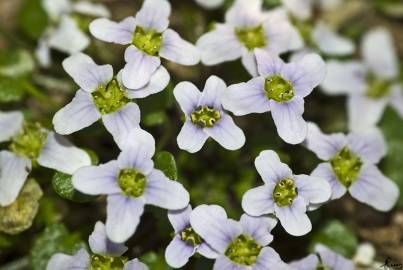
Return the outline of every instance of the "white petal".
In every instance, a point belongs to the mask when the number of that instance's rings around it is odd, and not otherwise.
[[[175,233],[178,233],[190,226],[190,214],[192,210],[191,204],[190,206],[189,204],[186,208],[178,210],[172,210],[168,211],[168,218],[171,224],[174,229]]]
[[[129,133],[127,137],[126,143],[123,146],[123,148],[135,148],[139,150],[136,150],[141,152],[141,155],[146,156],[150,158],[154,155],[155,151],[155,140],[153,136],[151,134],[144,130],[138,127],[139,128],[133,128]]]
[[[0,151],[0,206],[4,207],[14,202],[18,195],[25,182],[28,175],[31,170],[31,161],[28,159],[20,157],[13,153],[6,151]]]
[[[255,216],[259,216],[271,213],[274,213],[274,202],[272,196],[275,184],[271,183],[259,187],[253,188],[249,190],[243,195],[242,202],[242,207],[245,212],[250,215]]]
[[[164,90],[168,84],[170,80],[170,76],[167,70],[162,66],[160,66],[152,75],[149,82],[143,87],[138,89],[127,89],[127,96],[132,99],[135,99],[144,98],[152,94],[158,93]]]
[[[331,187],[327,180],[316,176],[300,175],[295,175],[295,180],[298,192],[298,196],[303,197],[305,202],[309,204],[318,204],[323,203],[329,200],[331,196]]]
[[[292,14],[294,16],[301,20],[309,19],[312,15],[312,5],[311,0],[284,0],[282,1],[284,5]]]
[[[119,195],[109,195],[107,199],[107,210],[106,227],[106,231],[108,238],[117,243],[122,243],[129,239],[133,234],[136,230],[139,223],[144,210],[144,200],[141,198],[131,198]]]
[[[382,174],[377,167],[371,164],[364,164],[360,172],[356,181],[350,186],[349,191],[352,197],[363,203],[365,203],[371,206],[380,211],[389,211],[396,203],[399,197],[399,189],[396,184],[396,183]]]
[[[332,200],[337,199],[343,196],[346,192],[347,191],[345,187],[338,181],[337,177],[334,172],[330,163],[321,163],[312,171],[311,176],[317,177],[323,179],[327,181],[331,187],[331,193],[332,191],[331,198]]]
[[[105,5],[94,3],[87,1],[83,0],[85,1],[79,1],[73,4],[73,10],[81,14],[86,15],[93,17],[109,17],[111,16],[110,12]]]
[[[349,55],[354,53],[355,47],[354,43],[350,39],[343,37],[338,34],[333,30],[323,23],[318,23],[315,27],[312,33],[312,38],[313,40],[322,52],[328,55],[336,56],[340,56]]]
[[[200,92],[195,85],[189,82],[185,81],[186,82],[181,82],[177,84],[173,91],[175,98],[183,112],[187,115],[189,115],[197,108],[198,104],[201,94]]]
[[[68,174],[72,174],[80,168],[82,167],[91,165],[91,159],[89,155],[83,150],[76,147],[64,137],[53,132],[48,132],[46,143],[42,146],[40,154],[37,160],[40,165],[49,168]]]
[[[86,270],[90,265],[90,256],[87,251],[83,248],[81,248],[74,256],[70,256],[62,253],[57,253],[53,255],[50,259],[47,264],[46,270]]]
[[[262,113],[266,112],[270,110],[269,100],[266,96],[263,88],[264,86],[264,77],[258,77],[252,79],[246,83],[242,83],[230,85],[224,93],[222,97],[222,104],[225,109],[230,111],[236,115],[245,115],[251,113]]]
[[[214,9],[220,7],[224,2],[224,0],[196,0],[196,4],[197,3],[201,6],[207,9]]]
[[[243,48],[235,34],[235,29],[228,25],[217,25],[213,31],[208,32],[200,37],[196,44],[199,51],[201,55],[201,60],[203,64],[208,65],[214,65],[228,61],[231,61],[240,58],[242,54]]]
[[[220,255],[215,261],[213,268],[213,270],[248,270],[249,267],[245,265],[241,265],[234,262],[225,256],[224,255]]]
[[[276,251],[270,247],[264,247],[260,252],[260,253],[254,266],[253,265],[253,270],[257,270],[276,269],[289,269],[288,265],[282,261],[280,257]]]
[[[272,229],[276,226],[277,222],[276,218],[268,217],[254,217],[243,214],[241,217],[240,222],[243,228],[243,233],[250,236],[262,246],[265,246],[272,242],[273,238],[272,234],[270,233]]]
[[[232,118],[228,115],[222,112],[221,114],[221,118],[215,123],[213,127],[209,128],[204,128],[203,130],[223,147],[229,150],[236,150],[240,148],[244,145],[245,141],[245,136],[243,132],[234,122]]]
[[[22,113],[18,111],[2,112],[0,110],[0,142],[8,141],[12,137],[18,133],[22,128],[24,118]]]
[[[209,136],[203,129],[195,125],[188,120],[184,123],[184,124],[177,138],[178,147],[183,150],[185,150],[191,153],[194,153],[199,151],[202,147],[206,141]]]
[[[119,257],[129,249],[123,244],[115,243],[111,241],[107,238],[105,225],[99,221],[95,225],[94,230],[89,237],[88,241],[92,252],[101,255],[106,256]]]
[[[351,270],[356,269],[353,262],[329,249],[321,244],[317,244],[315,247],[315,252],[319,253],[320,257],[324,264],[332,269],[337,270]]]
[[[292,26],[288,20],[278,20],[274,18],[269,17],[263,25],[265,30],[267,41],[266,50],[277,55],[288,51],[293,50],[299,49],[303,47],[303,41],[301,37],[297,31],[294,26]]]
[[[137,13],[136,18],[136,23],[142,27],[148,30],[155,30],[158,32],[162,32],[168,27],[169,23],[168,17],[169,18],[171,12],[171,8],[170,3],[166,0],[145,0],[143,4],[141,9]]]
[[[38,61],[40,66],[43,67],[48,68],[51,64],[52,61],[50,52],[50,48],[48,43],[47,38],[44,37],[39,39],[37,47],[35,51],[35,57],[36,57]]]
[[[306,213],[306,203],[302,198],[298,196],[294,201],[292,205],[288,206],[280,207],[275,204],[275,209],[276,215],[280,221],[281,224],[286,231],[290,234],[294,236],[301,236],[306,234],[311,231],[312,225]]]
[[[364,35],[362,43],[362,51],[363,57],[366,63],[372,70],[376,75],[383,79],[393,79],[397,76],[399,72],[398,63],[398,59],[395,46],[394,47],[393,38],[390,32],[385,28],[380,27],[372,29]]]
[[[119,169],[116,161],[110,161],[110,162],[96,166],[89,166],[78,169],[73,175],[72,179],[72,183],[75,189],[76,189],[83,193],[92,195],[120,193],[121,191],[120,187],[118,186],[117,179],[119,173]]]
[[[184,65],[196,65],[200,61],[200,57],[198,49],[192,44],[186,41],[180,37],[178,33],[168,28],[163,34],[162,41],[162,45],[159,54],[162,57],[171,61]]]
[[[158,170],[153,170],[150,175],[147,176],[147,184],[144,196],[147,204],[154,205],[166,209],[173,210],[177,210],[185,208],[189,203],[189,194],[185,188],[179,182],[168,179],[164,174],[164,173]]]
[[[145,144],[139,144],[139,147],[125,147],[119,155],[118,158],[118,165],[120,169],[128,169],[132,168],[140,171],[143,175],[147,175],[153,170],[154,164],[151,158],[152,157]]]
[[[266,150],[261,152],[255,160],[255,166],[259,174],[263,180],[266,184],[273,183],[277,183],[277,181],[292,176],[292,172],[286,163],[282,163],[277,153],[271,150]]]
[[[396,84],[391,87],[391,95],[390,104],[395,110],[398,113],[401,118],[403,118],[403,85],[401,84]]]
[[[64,14],[71,12],[71,4],[69,0],[42,0],[41,2],[42,6],[46,12],[52,20],[56,20],[58,19]]]
[[[220,109],[221,107],[221,98],[223,94],[226,90],[226,85],[224,81],[218,77],[213,75],[207,79],[207,80],[204,88],[199,99],[197,106],[208,106],[213,108]]]
[[[133,35],[135,28],[135,21],[134,17],[128,17],[123,20],[119,22],[115,22],[105,18],[96,19],[89,24],[89,30],[93,36],[100,40],[124,45],[131,43]]]
[[[261,49],[255,49],[255,54],[257,63],[258,73],[262,76],[267,77],[265,76],[271,75],[280,74],[285,65],[285,64],[281,58],[277,55],[266,51]]]
[[[82,90],[78,90],[75,96],[71,102],[61,109],[54,115],[53,122],[54,128],[57,133],[64,135],[70,134],[89,126],[98,120],[101,116],[94,104],[91,94],[86,92]]]
[[[133,103],[134,102],[130,102],[122,108],[115,112],[107,114],[102,116],[102,120],[106,128],[112,135],[117,145],[122,149],[122,148],[126,142],[128,136],[130,132],[133,128],[139,128],[140,118],[140,110],[137,104]]]
[[[133,259],[126,263],[123,270],[149,270],[148,266],[143,263],[137,259]]]
[[[381,158],[385,156],[387,149],[386,143],[383,135],[378,128],[373,128],[371,129],[367,129],[366,131],[350,133],[347,137],[349,148],[361,158],[364,162],[370,162],[375,164],[379,162]]]
[[[184,266],[188,261],[191,256],[195,253],[195,248],[185,242],[177,235],[173,239],[167,247],[165,251],[165,259],[168,265],[174,268],[180,268]]]
[[[304,258],[296,261],[291,262],[289,265],[290,266],[292,270],[309,270],[316,269],[319,263],[319,260],[316,254],[310,254]]]
[[[250,51],[243,54],[241,60],[243,65],[250,75],[254,77],[258,76],[257,64],[254,53]]]
[[[206,243],[204,242],[197,247],[197,252],[201,255],[206,258],[212,259],[216,259],[218,256],[219,255],[217,251],[216,251]]]
[[[232,25],[239,27],[245,27],[243,28],[257,26],[261,21],[263,15],[261,11],[262,7],[262,0],[250,0],[246,1],[242,0],[236,0],[232,6],[228,10],[225,15],[225,21]]]
[[[105,85],[112,79],[113,75],[113,69],[111,65],[97,65],[89,56],[82,53],[77,53],[65,59],[62,64],[65,70],[82,89],[90,93],[95,91],[101,86]]]
[[[307,124],[303,118],[302,115],[304,111],[304,102],[303,98],[299,97],[294,97],[291,101],[283,103],[278,103],[272,100],[270,102],[273,120],[277,128],[277,131],[280,137],[286,142],[290,144],[297,144],[303,142],[307,135]]]
[[[134,45],[132,45],[126,49],[125,54],[125,58],[126,64],[122,71],[122,79],[124,86],[130,89],[138,89],[147,85],[150,81],[151,77],[160,65],[161,63],[159,57],[151,56],[143,52],[138,50]]]
[[[380,120],[387,105],[387,99],[373,99],[366,96],[357,95],[348,96],[347,105],[349,130],[354,131],[364,131],[375,126]]]

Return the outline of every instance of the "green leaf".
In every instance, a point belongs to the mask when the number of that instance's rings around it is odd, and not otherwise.
[[[1,76],[0,77],[0,103],[7,102],[14,102],[19,101],[23,98],[24,94],[24,82],[23,82],[19,79],[12,78]]]
[[[53,224],[53,225],[46,227],[44,231],[35,239],[33,246],[30,253],[30,263],[33,270],[41,270],[46,269],[47,262],[53,254],[58,253],[63,253],[67,254],[72,255],[81,248],[85,247],[85,245],[80,238],[78,234],[74,233],[69,233],[65,226],[62,224]]]
[[[148,114],[144,116],[143,122],[145,126],[154,126],[163,124],[167,119],[165,112],[161,111],[156,111],[158,112],[153,112]]]
[[[56,172],[53,177],[52,180],[52,184],[53,188],[58,195],[66,199],[76,202],[87,202],[92,200],[96,197],[86,195],[76,190],[72,184],[72,176],[61,172]]]
[[[48,24],[48,16],[42,7],[41,0],[24,0],[20,10],[19,18],[19,22],[22,30],[26,34],[33,39],[38,39],[44,31]]]
[[[312,238],[311,247],[318,243],[325,245],[336,252],[341,254],[349,258],[354,255],[358,245],[358,241],[356,236],[352,230],[341,222],[337,220],[331,220],[327,224],[314,234]]]
[[[156,168],[160,170],[169,178],[173,180],[177,180],[177,169],[175,160],[174,156],[170,153],[166,151],[162,151],[157,153],[154,158],[155,165],[155,169]]]
[[[0,75],[7,77],[20,77],[28,74],[32,72],[35,66],[34,61],[31,55],[27,51],[19,49],[21,50],[0,50]]]
[[[165,261],[164,257],[162,254],[158,254],[154,252],[149,252],[140,257],[140,261],[141,261],[146,264],[149,268],[149,269],[168,270],[172,270],[172,268],[167,265]]]

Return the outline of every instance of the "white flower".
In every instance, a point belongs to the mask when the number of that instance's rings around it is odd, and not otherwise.
[[[300,143],[305,139],[307,131],[307,126],[305,121],[302,116],[304,109],[304,98],[310,94],[315,87],[321,83],[325,75],[325,64],[318,54],[307,54],[297,62],[285,63],[277,56],[270,54],[257,48],[255,52],[257,63],[259,76],[254,78],[247,82],[231,85],[225,93],[222,100],[224,108],[232,112],[236,115],[244,115],[252,113],[262,113],[270,111],[278,131],[279,136],[286,142],[292,144],[296,144]]]
[[[288,266],[283,262],[275,250],[267,245],[274,239],[270,232],[276,226],[277,220],[269,217],[252,217],[245,214],[241,216],[240,222],[228,218],[226,212],[222,207],[215,205],[200,205],[194,209],[190,215],[190,223],[194,231],[219,254],[215,261],[213,270],[248,270],[277,269],[288,270]]]
[[[387,29],[383,28],[376,28],[366,33],[362,41],[361,51],[363,57],[363,61],[338,61],[334,60],[327,63],[328,73],[324,81],[321,86],[326,93],[333,94],[348,94],[348,100],[347,104],[349,125],[350,129],[354,131],[365,130],[370,127],[375,126],[380,120],[387,105],[391,105],[402,118],[403,116],[403,85],[399,79],[399,68],[398,59],[391,35]]]
[[[166,0],[145,0],[142,7],[137,13],[135,17],[129,17],[117,23],[104,18],[94,20],[90,25],[90,31],[92,35],[101,40],[124,45],[128,45],[124,56],[126,64],[122,72],[122,79],[124,84],[127,88],[136,89],[143,87],[147,84],[151,77],[161,65],[160,57],[164,58],[183,65],[194,65],[198,63],[200,59],[199,54],[195,46],[184,40],[174,31],[168,28],[171,9],[170,3]]]
[[[279,219],[281,224],[289,234],[297,236],[303,235],[309,232],[312,227],[311,223],[305,211],[316,209],[318,205],[327,201],[331,195],[331,189],[328,183],[323,179],[319,177],[304,175],[294,175],[291,170],[286,164],[281,162],[278,156],[274,151],[267,150],[260,153],[255,162],[255,166],[264,182],[264,185],[250,190],[245,193],[242,200],[242,207],[247,214],[254,216],[259,216],[274,213]]]
[[[27,177],[31,170],[32,162],[36,162],[41,166],[57,170],[67,174],[72,174],[79,168],[83,166],[87,166],[91,164],[91,160],[88,154],[84,151],[72,145],[68,140],[61,136],[43,128],[38,124],[25,123],[21,112],[13,111],[15,112],[0,112],[0,142],[11,141],[9,147],[10,151],[4,150],[0,152],[0,206],[7,206],[14,202],[24,184]]]
[[[207,9],[214,9],[219,7],[223,5],[224,1],[225,0],[196,0],[196,3],[203,7]]]
[[[210,76],[206,82],[205,87],[202,93],[190,82],[182,82],[177,85],[174,90],[174,95],[182,110],[185,114],[186,120],[177,138],[179,148],[192,153],[199,151],[210,136],[226,149],[233,150],[241,148],[245,141],[245,136],[241,129],[237,127],[232,119],[223,109],[221,103],[221,97],[227,89],[224,81],[216,76]]]
[[[106,234],[105,225],[101,222],[98,221],[95,225],[94,231],[93,231],[88,240],[91,251],[91,255],[83,248],[79,250],[76,254],[72,256],[61,253],[54,254],[50,259],[47,264],[46,270],[71,270],[108,269],[112,263],[114,267],[122,267],[121,270],[148,270],[148,267],[137,259],[134,259],[127,262],[121,256],[129,249],[123,244],[115,243],[108,239]]]
[[[98,195],[102,194],[107,195],[107,207],[106,230],[108,237],[115,242],[123,242],[130,238],[135,231],[139,223],[146,204],[154,205],[165,209],[174,210],[184,209],[189,204],[189,194],[179,182],[169,180],[160,170],[154,169],[154,164],[151,158],[154,154],[155,150],[155,142],[153,137],[148,133],[138,128],[134,128],[129,134],[128,143],[119,155],[117,159],[97,166],[89,166],[81,168],[73,175],[72,182],[75,188],[83,193],[93,195]]]
[[[260,48],[275,54],[279,54],[299,47],[299,44],[294,43],[292,38],[295,31],[287,20],[275,15],[274,13],[266,13],[262,12],[262,0],[236,0],[233,5],[227,12],[225,16],[225,23],[216,23],[215,29],[201,36],[197,42],[197,46],[200,50],[202,63],[206,65],[213,65],[228,61],[232,61],[241,58],[244,66],[250,74],[256,75],[257,71],[253,51],[256,48]]]
[[[384,139],[381,132],[375,128],[360,132],[354,132],[346,135],[338,133],[327,135],[323,134],[315,124],[310,122],[308,136],[306,142],[306,147],[315,153],[319,159],[326,161],[318,165],[316,169],[311,174],[324,179],[331,185],[332,193],[331,199],[337,199],[341,197],[348,191],[352,197],[363,203],[365,203],[380,211],[388,211],[394,206],[399,196],[399,190],[396,184],[391,180],[383,175],[376,165],[386,153],[386,147]]]

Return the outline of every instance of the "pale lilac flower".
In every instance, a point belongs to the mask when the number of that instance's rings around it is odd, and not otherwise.
[[[189,205],[185,209],[179,210],[174,210],[168,211],[168,217],[172,226],[174,229],[175,235],[173,239],[167,247],[165,253],[165,258],[167,263],[172,267],[176,268],[180,268],[184,266],[188,261],[190,257],[194,255],[196,252],[207,258],[214,259],[218,256],[217,252],[213,249],[195,232],[191,226],[190,221],[190,216],[193,208]]]
[[[263,181],[264,185],[250,190],[245,193],[242,200],[242,206],[244,211],[248,214],[254,216],[261,216],[267,214],[275,214],[284,228],[289,234],[297,236],[303,235],[307,233],[311,230],[312,226],[306,211],[314,210],[321,204],[329,200],[331,193],[331,189],[328,183],[323,179],[319,177],[304,175],[294,175],[291,170],[286,164],[281,162],[278,156],[274,151],[267,150],[260,153],[255,160],[255,166]]]
[[[323,245],[317,243],[314,250],[316,254],[311,254],[304,258],[298,261],[295,261],[289,264],[292,270],[309,270],[321,269],[344,270],[354,270],[355,268],[354,263],[350,260],[339,254],[335,252]]]
[[[215,29],[201,36],[197,42],[197,46],[201,54],[201,60],[204,65],[213,65],[242,58],[242,63],[251,75],[256,76],[257,73],[255,57],[253,53],[254,49],[259,48],[274,54],[280,54],[298,48],[302,45],[300,41],[294,41],[295,31],[288,21],[271,12],[262,12],[262,0],[236,0],[233,5],[227,12],[225,16],[225,23],[219,23],[215,24]]]
[[[227,89],[224,81],[216,76],[210,76],[206,82],[203,92],[199,91],[196,86],[189,82],[182,82],[177,85],[174,90],[174,95],[182,110],[185,114],[186,120],[177,138],[178,147],[191,153],[199,151],[210,136],[212,138],[225,148],[229,150],[235,150],[241,148],[245,142],[245,137],[243,131],[235,124],[233,120],[223,109],[221,102],[221,97]]]
[[[185,208],[189,202],[189,194],[179,182],[169,180],[161,170],[154,169],[154,164],[151,158],[154,154],[155,150],[155,142],[153,137],[148,133],[138,128],[134,128],[129,134],[128,143],[119,155],[117,159],[97,166],[89,166],[81,168],[73,175],[72,182],[75,188],[83,193],[93,195],[107,195],[107,207],[106,230],[108,237],[115,242],[123,242],[130,238],[135,231],[139,223],[146,204],[157,206],[169,210],[177,210]]]
[[[94,230],[90,236],[88,241],[91,250],[91,254],[87,252],[84,248],[81,249],[75,254],[73,256],[61,253],[57,253],[52,256],[48,262],[46,270],[74,270],[103,269],[108,269],[112,263],[115,267],[120,264],[123,270],[148,270],[148,267],[137,259],[134,259],[127,262],[125,258],[121,257],[128,249],[124,244],[115,243],[108,239],[106,234],[105,225],[101,222],[98,221],[95,226]]]
[[[161,57],[174,62],[184,65],[196,65],[200,60],[199,53],[194,45],[184,40],[174,31],[168,28],[171,9],[170,3],[166,0],[145,0],[142,7],[137,13],[135,17],[128,17],[117,23],[104,18],[94,20],[90,25],[90,31],[92,35],[101,40],[124,45],[128,45],[124,56],[126,64],[122,72],[122,79],[125,86],[132,89],[137,89],[145,86],[161,64]]]
[[[68,174],[72,174],[80,167],[91,165],[91,159],[87,153],[71,144],[68,140],[61,136],[43,128],[38,124],[24,123],[23,113],[16,111],[11,112],[0,112],[0,142],[10,141],[9,150],[0,151],[0,206],[7,206],[14,202],[23,186],[32,167],[32,162],[37,163],[42,166],[53,169]]]
[[[195,0],[197,4],[198,4],[204,8],[209,9],[215,9],[223,5],[224,4],[224,0]]]
[[[313,176],[319,177],[324,179],[330,184],[332,191],[331,199],[337,199],[341,197],[348,191],[352,197],[363,203],[367,204],[380,211],[388,211],[394,206],[399,196],[399,190],[396,184],[382,173],[375,165],[386,155],[386,145],[382,134],[379,130],[375,128],[360,132],[354,132],[347,135],[336,133],[328,135],[322,133],[315,124],[310,122],[308,136],[306,142],[306,147],[315,153],[319,159],[326,161],[318,165],[316,169],[312,172]]]
[[[253,217],[243,214],[239,222],[228,218],[226,212],[222,207],[215,205],[202,205],[195,208],[190,215],[190,223],[195,232],[202,237],[202,239],[218,252],[218,256],[215,261],[213,270],[276,270],[280,269],[285,270],[290,269],[282,260],[275,250],[267,245],[272,242],[273,238],[270,232],[275,226],[278,220],[268,217]]]
[[[376,125],[380,120],[387,105],[391,105],[402,118],[403,116],[403,85],[399,78],[399,65],[396,50],[393,43],[393,39],[389,31],[384,28],[375,28],[366,33],[361,44],[362,61],[340,61],[332,60],[327,63],[328,73],[324,81],[321,86],[326,93],[331,94],[347,94],[348,97],[347,104],[349,128],[354,131],[365,130]]]
[[[140,119],[140,110],[137,104],[131,101],[132,98],[141,98],[163,90],[169,81],[169,75],[165,69],[161,67],[154,73],[147,85],[138,89],[128,89],[122,86],[120,72],[115,78],[113,74],[113,69],[111,65],[97,65],[89,56],[79,53],[68,58],[63,61],[63,66],[66,72],[70,75],[80,88],[71,102],[57,112],[53,119],[54,128],[58,134],[70,134],[89,126],[101,118],[107,130],[112,134],[112,136],[119,147],[122,148],[128,133],[132,128],[139,127]]]
[[[307,54],[297,62],[285,63],[277,56],[268,53],[262,50],[256,49],[255,52],[258,68],[259,76],[252,79],[246,83],[240,83],[229,86],[222,99],[223,107],[237,115],[244,115],[252,113],[264,113],[270,110],[279,135],[285,142],[292,144],[296,144],[300,143],[305,139],[307,131],[307,125],[302,116],[304,109],[304,97],[308,96],[316,86],[320,84],[324,78],[326,66],[321,57],[316,54]]]

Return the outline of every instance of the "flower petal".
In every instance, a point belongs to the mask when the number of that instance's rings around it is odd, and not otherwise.
[[[294,236],[301,236],[306,234],[311,231],[312,225],[306,213],[306,203],[303,198],[297,196],[292,205],[288,206],[280,207],[275,204],[275,213],[284,229],[290,234]]]
[[[289,269],[288,265],[282,261],[280,257],[276,251],[270,247],[265,247],[261,250],[253,269],[253,270],[257,270],[276,269]]]
[[[225,21],[228,23],[237,27],[242,27],[244,28],[257,26],[263,18],[262,7],[262,0],[248,0],[250,1],[237,0],[228,10],[225,15]]]
[[[350,133],[347,137],[349,148],[355,153],[360,156],[363,161],[372,163],[376,164],[386,155],[387,149],[386,143],[383,135],[378,128],[371,128],[373,129],[368,129],[364,131],[358,132],[354,132]]]
[[[298,196],[303,197],[305,202],[309,204],[318,204],[323,203],[329,200],[331,196],[331,187],[329,183],[324,179],[320,178],[316,176],[300,175],[295,175],[295,180],[298,191]]]
[[[46,143],[42,146],[40,154],[37,160],[40,165],[44,167],[50,168],[70,175],[82,167],[91,165],[91,159],[89,155],[85,151],[81,149],[76,147],[64,137],[53,132],[48,132]]]
[[[131,99],[135,99],[144,98],[152,94],[158,93],[164,90],[168,84],[170,80],[170,76],[167,70],[162,66],[160,66],[152,75],[149,82],[143,87],[138,89],[127,89],[127,96]]]
[[[242,130],[236,125],[231,117],[225,113],[221,113],[221,118],[215,123],[213,127],[209,128],[204,128],[203,130],[223,147],[229,150],[235,150],[239,149],[244,145],[245,141],[245,136]]]
[[[28,159],[20,157],[13,153],[8,151],[0,151],[0,206],[3,207],[8,205],[14,202],[18,195],[25,182],[27,177],[31,170],[31,161]]]
[[[84,0],[73,3],[73,10],[78,13],[92,17],[110,17],[111,15],[110,11],[108,9],[105,5],[96,3],[93,3],[86,0]]]
[[[108,238],[117,243],[122,243],[129,239],[133,234],[136,230],[139,223],[144,210],[144,198],[132,198],[120,195],[109,195],[107,199],[107,210],[106,227],[106,231]]]
[[[50,259],[47,264],[46,270],[72,270],[70,269],[79,270],[87,270],[90,265],[90,256],[87,251],[83,248],[81,248],[74,256],[70,256],[62,253],[57,253],[53,255]]]
[[[190,200],[188,191],[179,182],[168,179],[164,174],[164,173],[158,170],[153,170],[147,177],[147,184],[144,196],[147,204],[154,205],[165,209],[172,210],[177,210],[185,208],[189,204],[189,200]]]
[[[254,53],[253,51],[248,51],[243,54],[241,60],[243,65],[250,75],[254,77],[258,76],[257,64]]]
[[[302,259],[295,261],[292,262],[288,265],[294,270],[309,270],[316,269],[319,263],[319,260],[316,254],[310,254]]]
[[[0,142],[8,141],[12,137],[18,133],[22,128],[24,118],[22,113],[18,111],[2,112],[0,110]]]
[[[195,248],[188,244],[182,240],[181,240],[180,236],[176,235],[167,247],[165,251],[165,259],[168,265],[174,268],[180,268],[184,266],[188,261],[191,256],[195,253]]]
[[[309,19],[312,15],[312,4],[310,0],[283,0],[282,2],[285,7],[292,15],[301,20]]]
[[[201,6],[207,9],[214,9],[220,7],[224,2],[224,0],[196,0],[196,4],[197,3]]]
[[[390,104],[392,107],[398,114],[402,119],[403,117],[403,85],[398,83],[391,86]]]
[[[177,141],[179,149],[185,150],[191,153],[194,153],[199,151],[202,147],[208,138],[209,136],[203,129],[195,125],[188,120],[187,120],[184,124],[180,132],[177,137]]]
[[[220,255],[215,261],[213,268],[213,270],[248,270],[249,266],[245,265],[236,264],[236,263],[230,260],[230,259],[223,255]]]
[[[200,61],[200,57],[199,52],[196,46],[181,38],[178,33],[168,28],[163,34],[162,41],[162,45],[160,50],[159,55],[164,58],[179,64],[186,65],[196,65]]]
[[[319,47],[320,51],[328,55],[337,56],[342,56],[349,55],[354,53],[355,47],[354,43],[349,39],[341,36],[335,31],[331,29],[326,24],[319,22],[315,27],[312,33],[312,39],[316,44]]]
[[[255,49],[255,56],[256,58],[258,71],[259,75],[266,77],[266,76],[271,75],[280,74],[285,65],[284,61],[277,55],[273,53],[270,53],[264,50],[260,49]]]
[[[176,86],[173,91],[176,101],[178,102],[181,109],[186,115],[189,115],[197,108],[199,100],[201,96],[200,92],[195,85],[189,82],[185,81],[178,84]]]
[[[124,270],[149,270],[148,266],[137,259],[133,259],[126,263],[123,269]]]
[[[101,255],[106,256],[119,257],[129,249],[123,244],[113,242],[107,238],[105,225],[99,221],[95,225],[94,230],[89,237],[88,241],[92,252]]]
[[[274,213],[274,202],[272,196],[275,184],[273,183],[268,183],[268,184],[248,190],[243,196],[242,201],[242,207],[245,212],[250,215],[255,216],[259,216],[271,213]]]
[[[141,172],[142,174],[147,175],[153,170],[154,164],[151,158],[152,156],[149,151],[147,146],[143,144],[139,144],[138,147],[125,147],[121,152],[118,157],[118,165],[120,169],[128,169],[132,168],[137,170]]]
[[[66,0],[57,0],[59,1],[51,0],[42,0],[41,3],[43,8],[52,20],[53,19],[58,19],[64,14],[71,12],[71,5],[70,1]]]
[[[216,259],[217,258],[219,254],[211,247],[206,243],[204,242],[197,247],[197,252],[201,255],[206,258],[212,259]]]
[[[315,247],[315,252],[319,253],[320,257],[324,264],[332,269],[337,270],[351,270],[355,269],[354,263],[346,258],[332,251],[326,247],[318,243]]]
[[[137,24],[144,28],[148,30],[154,30],[158,32],[162,32],[168,27],[169,23],[168,19],[170,15],[171,11],[171,7],[170,3],[166,0],[144,0],[142,7],[137,13],[135,18]]]
[[[286,163],[282,163],[277,153],[271,150],[266,150],[261,152],[255,160],[255,166],[259,174],[262,178],[265,183],[267,184],[271,183],[275,183],[279,180],[292,176],[292,172]]]
[[[190,214],[192,210],[191,204],[190,206],[189,204],[186,208],[178,210],[172,210],[168,211],[168,218],[171,224],[174,229],[175,233],[178,233],[190,226]]]
[[[53,123],[55,131],[60,134],[65,135],[70,134],[89,126],[98,120],[101,116],[100,112],[99,112],[94,104],[91,94],[86,92],[82,90],[78,90],[75,96],[71,102],[57,112],[56,113],[53,118]]]
[[[350,186],[349,191],[352,197],[363,203],[365,203],[380,211],[389,211],[396,203],[399,197],[399,189],[396,184],[396,183],[382,174],[377,167],[371,164],[364,164],[358,176],[356,181]]]
[[[276,218],[268,217],[252,217],[244,213],[241,217],[240,222],[243,228],[243,233],[250,236],[262,246],[265,246],[272,242],[273,238],[272,234],[270,233],[272,229],[276,226],[277,222]]]
[[[144,156],[150,158],[154,155],[155,151],[155,140],[153,136],[151,134],[144,130],[139,127],[136,127],[131,130],[128,134],[127,138],[123,146],[123,149],[128,148],[134,148],[138,149],[135,151],[140,151],[142,156]],[[129,161],[129,164],[131,164],[131,161]]]
[[[373,99],[366,96],[358,95],[353,95],[348,97],[347,104],[349,127],[350,131],[364,131],[369,128],[373,128],[380,120],[387,105],[387,99]]]
[[[197,106],[208,106],[213,108],[220,109],[221,107],[221,98],[227,87],[226,86],[225,82],[223,80],[216,76],[212,75],[207,80],[204,88],[199,99]]]
[[[332,200],[337,199],[341,197],[345,194],[347,190],[346,189],[338,180],[330,164],[330,163],[325,162],[327,163],[322,163],[317,166],[311,174],[311,176],[316,177],[323,179],[327,181],[331,187],[331,198]]]
[[[135,28],[135,21],[134,17],[128,17],[123,20],[119,22],[115,22],[105,18],[96,19],[89,24],[89,30],[93,36],[100,40],[124,45],[131,43],[133,35]]]
[[[265,49],[269,52],[278,55],[291,50],[301,49],[304,45],[303,40],[295,27],[286,19],[282,19],[280,20],[269,15],[268,14],[268,19],[263,23],[268,43]]]

